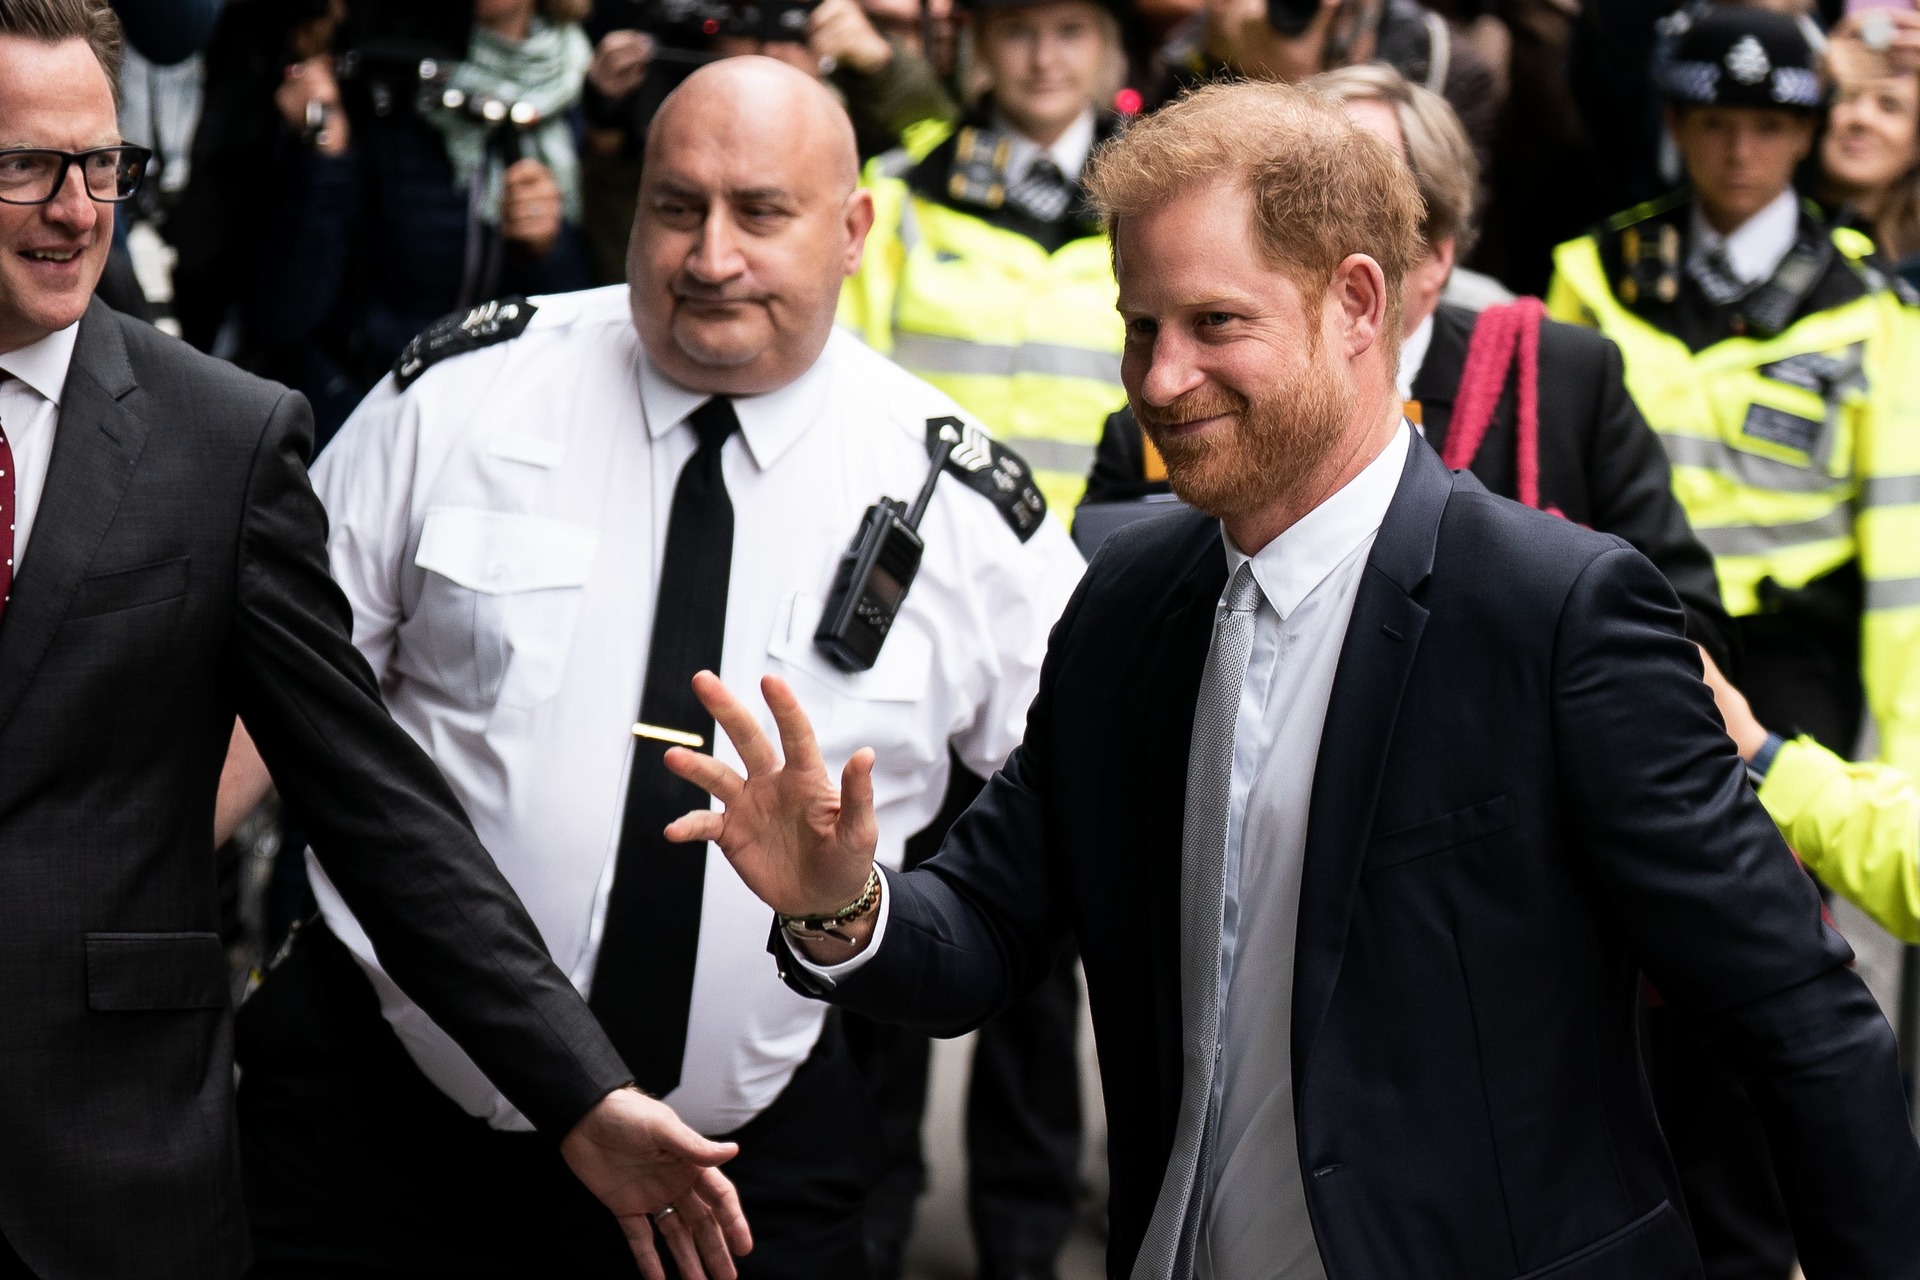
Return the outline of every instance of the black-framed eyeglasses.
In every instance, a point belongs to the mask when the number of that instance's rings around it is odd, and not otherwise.
[[[0,149],[0,203],[35,206],[53,201],[64,186],[69,169],[78,168],[90,199],[119,204],[137,193],[153,153],[147,148],[134,145],[117,145],[75,153],[56,150],[28,148]]]

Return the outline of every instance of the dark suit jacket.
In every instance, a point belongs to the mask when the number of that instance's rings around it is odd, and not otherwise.
[[[324,514],[306,479],[311,422],[304,401],[94,303],[81,324],[42,501],[0,629],[0,1138],[0,1234],[47,1280],[234,1276],[249,1256],[236,1170],[228,970],[219,939],[211,835],[215,790],[235,712],[243,716],[287,800],[400,984],[473,1052],[489,1075],[546,1131],[561,1135],[605,1092],[631,1078],[476,839],[433,764],[386,715],[370,671],[351,644],[349,608],[327,573]]]
[[[1893,1036],[1748,781],[1723,731],[1668,586],[1625,542],[1500,500],[1417,444],[1367,562],[1334,682],[1312,788],[1293,991],[1291,1051],[1301,1171],[1330,1280],[1697,1280],[1701,1268],[1635,1050],[1639,974],[1649,976],[1744,1079],[1766,1121],[1809,1277],[1875,1280],[1920,1275],[1920,1156],[1905,1120]],[[1034,985],[1069,935],[1084,957],[1110,1129],[1112,1276],[1128,1276],[1158,1192],[1175,1127],[1182,1070],[1178,931],[1185,779],[1192,717],[1227,562],[1215,522],[1188,514],[1133,525],[1108,541],[1055,630],[1024,741],[924,868],[888,878],[892,917],[882,947],[827,997],[848,1009],[950,1036],[977,1025]],[[791,984],[815,989],[776,937]]]
[[[1619,348],[1591,329],[1549,321],[1541,327],[1539,456],[1541,497],[1572,521],[1624,538],[1658,566],[1681,599],[1689,636],[1705,646],[1723,669],[1732,669],[1731,628],[1721,604],[1712,558],[1694,535],[1672,488],[1667,454],[1626,391]],[[1422,406],[1424,431],[1437,452],[1442,450],[1477,314],[1462,308],[1444,305],[1435,313],[1432,340],[1412,390]],[[1111,416],[1096,455],[1087,501],[1124,500],[1167,486],[1143,483],[1143,447],[1131,409]],[[1470,470],[1490,491],[1509,498],[1517,495],[1515,421],[1517,393],[1511,379]]]

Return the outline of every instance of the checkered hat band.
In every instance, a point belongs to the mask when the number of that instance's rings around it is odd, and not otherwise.
[[[1682,101],[1700,104],[1712,104],[1717,100],[1721,69],[1716,63],[1674,60],[1668,63],[1662,76],[1663,87],[1668,96]]]

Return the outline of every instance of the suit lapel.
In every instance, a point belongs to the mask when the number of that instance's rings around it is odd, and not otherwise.
[[[9,721],[44,656],[116,512],[146,440],[147,425],[122,403],[137,389],[117,319],[96,299],[81,322],[60,408],[53,452],[42,497],[15,579],[0,633],[0,729]]]
[[[1292,1041],[1295,1098],[1300,1099],[1313,1046],[1327,1011],[1343,957],[1367,839],[1407,678],[1415,660],[1428,612],[1413,596],[1431,572],[1440,519],[1452,488],[1452,477],[1432,450],[1416,439],[1364,571],[1335,675],[1311,793],[1295,959]]]

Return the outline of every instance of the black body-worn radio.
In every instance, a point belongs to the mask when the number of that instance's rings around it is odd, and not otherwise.
[[[954,444],[943,438],[935,451],[932,467],[912,507],[886,496],[866,510],[857,533],[839,561],[830,595],[813,638],[816,646],[839,669],[853,674],[872,669],[919,567],[925,546],[917,531]],[[950,425],[957,434],[963,426],[956,418],[929,419],[929,429]]]

